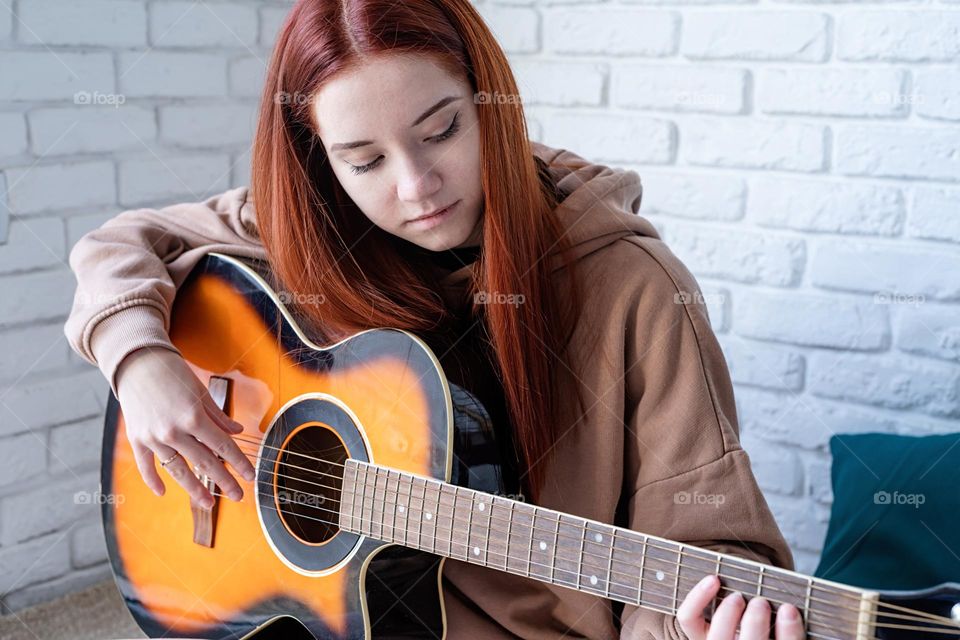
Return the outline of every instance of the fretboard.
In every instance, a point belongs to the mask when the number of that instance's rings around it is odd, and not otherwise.
[[[774,609],[784,602],[800,608],[809,637],[842,640],[872,637],[870,629],[876,594],[763,564],[481,492],[351,459],[346,462],[338,524],[343,530],[443,556],[673,615],[688,593],[706,575],[718,575],[723,586],[717,599],[737,590],[748,598],[758,596],[768,599]],[[718,600],[705,613],[709,618]]]

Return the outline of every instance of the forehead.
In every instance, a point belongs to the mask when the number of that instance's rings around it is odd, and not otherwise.
[[[449,95],[467,95],[466,79],[452,75],[437,62],[428,56],[411,54],[403,55],[394,54],[375,58],[330,78],[315,94],[312,107],[319,134],[325,143],[339,142],[377,135],[386,127],[398,133],[407,131],[415,118],[442,97]]]

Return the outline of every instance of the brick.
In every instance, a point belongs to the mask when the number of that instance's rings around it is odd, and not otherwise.
[[[249,185],[251,181],[251,151],[248,149],[230,158],[232,166],[230,188]]]
[[[13,156],[25,153],[28,150],[26,121],[23,115],[19,113],[0,113],[0,156]],[[0,7],[0,14],[5,10]]]
[[[66,220],[67,228],[67,243],[68,251],[73,247],[80,238],[88,232],[100,227],[109,219],[116,216],[119,212],[113,209],[86,215],[77,215],[71,216]]]
[[[175,1],[150,4],[150,44],[155,47],[247,47],[256,44],[259,26],[256,6],[243,4]]]
[[[0,245],[0,275],[29,270],[66,264],[66,254],[63,221],[58,218],[32,218],[14,220],[9,229],[9,241],[4,245]]]
[[[45,432],[31,432],[33,431],[5,437],[0,440],[0,486],[31,480],[44,473],[46,466],[47,449]]]
[[[10,615],[27,607],[49,602],[65,594],[76,592],[108,580],[109,590],[102,590],[103,594],[114,595],[116,589],[113,583],[110,564],[104,563],[84,569],[72,571],[66,575],[5,594],[2,599],[3,614]],[[115,615],[115,605],[109,598],[101,598],[97,601],[102,610],[99,614],[88,606],[84,608],[84,613],[93,617],[100,615],[111,617]],[[130,631],[127,635],[134,637],[135,622],[129,619]]]
[[[747,70],[687,65],[657,66],[635,64],[615,67],[613,77],[613,94],[615,106],[626,108],[651,109],[692,112],[706,112],[734,114],[744,112],[746,85],[749,75]]]
[[[642,9],[605,7],[601,10],[593,7],[549,9],[545,11],[544,24],[545,49],[551,53],[594,54],[609,56],[635,55],[657,57],[669,56],[676,52],[679,18],[675,12]]]
[[[6,175],[0,171],[0,244],[6,243],[8,239],[10,215],[10,206],[8,201],[7,182]]]
[[[227,60],[222,55],[152,50],[148,53],[124,52],[119,54],[119,84],[121,93],[129,98],[154,97],[218,97],[227,93]]]
[[[65,268],[54,271],[46,271],[0,277],[0,328],[16,324],[46,320],[63,317],[69,312],[69,302],[77,285],[70,269]]]
[[[119,165],[119,192],[122,205],[127,206],[158,200],[173,201],[183,198],[199,201],[212,194],[226,190],[230,171],[228,156],[219,154],[198,156],[165,156],[121,161]]]
[[[67,209],[112,204],[115,200],[115,180],[113,163],[108,160],[65,164],[55,164],[10,168],[5,171],[11,184],[17,185],[7,194],[11,210],[21,215],[61,209]]]
[[[184,106],[178,105],[159,108],[160,138],[165,144],[189,148],[221,148],[228,145],[248,145],[252,142],[256,121],[256,110],[253,105],[235,104],[204,106]]]
[[[559,62],[538,60],[519,60],[512,65],[524,105],[583,106],[600,106],[604,98],[605,70],[603,65],[596,63]]]
[[[669,173],[668,172],[644,169],[638,169],[643,181],[644,190],[641,208],[641,214],[653,213],[693,219],[731,221],[741,219],[744,214],[744,205],[746,198],[746,187],[743,179],[735,176],[691,173]]]
[[[915,105],[914,109],[917,114],[924,117],[955,121],[960,119],[960,72],[954,69],[919,69],[914,72],[914,79],[915,93],[913,97]]]
[[[936,250],[925,246],[912,248],[893,243],[872,243],[847,240],[821,242],[811,262],[810,281],[816,286],[832,289],[879,293],[878,302],[912,303],[929,298],[949,300],[960,299],[960,253]]]
[[[833,504],[833,495],[831,483],[831,462],[828,455],[820,454],[824,457],[805,455],[802,459],[804,474],[804,495],[809,497],[819,504]]]
[[[802,388],[804,376],[805,364],[803,356],[798,352],[785,348],[742,339],[738,336],[723,336],[720,340],[732,379],[735,384],[786,390],[798,390]]]
[[[673,124],[664,120],[631,116],[605,115],[593,115],[573,113],[558,113],[550,117],[547,127],[551,146],[577,150],[577,154],[598,162],[606,161],[624,163],[670,163],[674,156],[675,132]]]
[[[269,47],[273,45],[286,18],[290,11],[288,7],[260,7],[260,20],[259,41],[261,45]]]
[[[960,155],[956,151],[960,146],[960,132],[949,129],[894,126],[858,126],[853,125],[836,128],[836,168],[838,172],[851,175],[863,175],[936,180],[960,181]]]
[[[4,71],[0,76],[0,93],[6,101],[71,100],[79,92],[115,94],[113,61],[111,53],[77,53],[59,52],[54,56],[45,51],[4,51],[3,56]]]
[[[758,109],[763,113],[834,116],[879,117],[905,116],[908,111],[908,98],[905,91],[907,76],[906,71],[893,69],[815,69],[792,68],[761,70],[758,76],[756,95]]]
[[[0,353],[4,354],[0,362],[0,380],[15,380],[27,374],[36,374],[51,371],[64,366],[68,363],[69,346],[63,332],[62,324],[56,323],[0,332]]]
[[[768,232],[760,233],[738,229],[734,230],[683,224],[671,221],[665,230],[663,237],[667,244],[697,277],[705,277],[727,279],[739,282],[766,284],[776,286],[792,286],[798,283],[803,269],[805,252],[803,240],[779,236]]]
[[[0,593],[5,594],[9,591],[63,575],[69,570],[69,537],[63,532],[57,532],[18,545],[0,549]]]
[[[826,451],[830,437],[839,433],[896,433],[898,424],[888,418],[857,407],[792,393],[743,387],[739,387],[736,393],[738,414],[742,434],[750,434],[779,444],[809,450]]]
[[[748,219],[762,226],[818,232],[853,234],[899,235],[902,230],[905,213],[905,200],[899,188],[843,181],[796,178],[760,177],[751,181],[747,205]]]
[[[801,490],[803,478],[799,460],[795,452],[771,447],[763,441],[746,437],[741,441],[741,445],[748,453],[753,473],[765,495],[771,493],[786,495],[799,495]]]
[[[945,306],[926,304],[903,309],[900,314],[900,321],[897,333],[897,345],[902,351],[919,355],[932,357],[960,363],[960,309],[956,306]]]
[[[764,121],[709,118],[696,118],[680,124],[680,156],[689,163],[696,165],[814,172],[824,170],[826,157],[825,128],[819,125],[780,121]]]
[[[77,475],[89,470],[99,468],[104,421],[101,415],[93,418],[74,423],[61,425],[52,428],[50,432],[49,455],[49,471],[54,475],[65,473]]]
[[[109,387],[101,373],[95,369],[82,373],[43,376],[39,379],[24,379],[14,386],[3,390],[3,401],[0,405],[0,435],[21,433],[29,429],[36,429],[86,418],[92,418],[103,415],[109,391]]]
[[[742,291],[737,300],[734,325],[737,334],[752,338],[801,345],[853,350],[884,349],[890,342],[889,313],[885,305],[833,295],[826,295],[792,292],[787,293],[755,291]]]
[[[794,496],[769,495],[766,500],[786,540],[791,547],[813,552],[821,551],[826,535],[829,519],[829,509]]]
[[[932,415],[953,418],[960,417],[960,372],[955,365],[928,362],[902,357],[882,357],[837,353],[815,353],[810,357],[809,384],[811,392],[818,396],[900,410],[922,411]]]
[[[730,293],[728,289],[720,287],[715,287],[703,285],[701,288],[701,294],[706,305],[709,318],[711,322],[711,328],[716,332],[725,332],[729,326]]]
[[[906,231],[908,235],[919,238],[960,242],[960,189],[953,188],[927,187],[917,186],[914,192],[910,214],[907,220]]]
[[[99,153],[126,150],[145,150],[156,138],[156,121],[154,109],[120,103],[115,106],[99,106],[91,104],[81,104],[68,108],[37,109],[29,114],[33,153],[39,156],[85,153]]]
[[[229,63],[229,75],[230,95],[240,97],[260,97],[265,80],[266,69],[264,60],[252,56],[233,59]]]
[[[540,21],[538,13],[531,8],[502,6],[482,5],[477,7],[489,29],[506,53],[531,53],[540,50],[540,39],[539,35]]]
[[[85,525],[76,527],[72,532],[71,551],[72,565],[76,568],[83,568],[106,561],[108,557],[102,523],[98,521]]]
[[[94,518],[99,511],[98,494],[99,472],[92,472],[79,477],[71,476],[61,481],[44,483],[39,488],[4,497],[0,503],[0,538],[4,547],[45,533],[59,531],[84,518]],[[67,547],[69,543],[69,536],[64,536]]]
[[[879,61],[946,62],[960,59],[960,40],[956,37],[960,29],[960,12],[912,10],[850,11],[842,14],[837,31],[837,56],[840,60]]]
[[[724,59],[775,60],[817,62],[827,59],[829,17],[819,13],[793,11],[705,10],[685,12],[681,52],[686,57],[700,59]]]
[[[5,5],[0,11],[0,41],[14,38],[13,37],[13,22],[12,5]]]
[[[19,17],[22,22],[19,29],[19,40],[29,45],[69,45],[105,47],[134,47],[146,45],[147,20],[145,5],[140,2],[119,2],[108,0],[86,0],[81,3],[64,0],[32,0],[19,5]]]

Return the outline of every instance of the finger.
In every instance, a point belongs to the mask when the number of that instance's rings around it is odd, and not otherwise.
[[[228,433],[237,434],[244,432],[244,426],[231,418],[220,408],[208,393],[204,398],[203,403],[207,412],[217,425]]]
[[[144,445],[137,442],[131,442],[131,447],[133,452],[137,467],[146,485],[158,496],[162,496],[165,492],[165,486],[156,469],[154,461],[154,452]]]
[[[221,429],[216,428],[212,425],[204,424],[192,435],[215,454],[229,463],[245,480],[250,481],[254,480],[254,469],[246,454],[241,449],[237,442]]]
[[[722,600],[711,620],[708,633],[707,640],[728,640],[733,638],[745,607],[743,596],[738,592],[734,592]]]
[[[238,501],[242,499],[243,493],[242,489],[237,481],[224,465],[211,451],[206,445],[190,434],[178,432],[174,437],[173,443],[182,454],[188,458],[192,466],[196,467],[200,472],[210,477],[232,501]]]
[[[195,475],[183,455],[178,455],[163,469],[179,484],[184,488],[193,500],[205,508],[212,508],[214,502],[211,494]],[[163,460],[167,460],[177,451],[169,446],[160,444],[153,451]]]
[[[677,612],[676,616],[677,620],[685,634],[692,640],[701,640],[707,636],[708,624],[704,618],[703,611],[719,590],[720,582],[716,576],[711,575],[704,578],[687,594]]]
[[[779,640],[803,640],[806,636],[802,619],[797,608],[790,604],[785,603],[779,607],[776,618],[775,637]]]
[[[769,603],[765,598],[757,597],[753,597],[748,603],[740,622],[740,640],[765,640],[769,637],[771,608]]]

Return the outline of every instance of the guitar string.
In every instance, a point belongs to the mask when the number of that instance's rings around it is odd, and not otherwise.
[[[938,629],[927,626],[916,626],[878,623],[874,623],[873,626],[879,628],[893,628],[909,630],[921,630],[933,633],[957,633],[957,628],[951,620],[944,618],[940,619],[947,621],[943,625],[951,627],[947,629]],[[552,574],[556,572],[556,566],[523,559],[512,556],[506,553],[501,553],[494,551],[485,550],[487,558],[491,555],[502,556],[507,567],[509,560],[521,560],[529,566],[534,565],[552,569]],[[662,598],[669,600],[672,608],[661,612],[674,615],[680,601],[677,597],[667,594],[657,593],[652,591],[648,591],[647,596]],[[422,541],[426,539],[435,541],[444,539],[440,536],[429,536],[418,532],[419,541],[417,547],[413,547],[407,539],[401,544],[415,548],[421,547],[419,550],[430,552],[432,551],[422,546]],[[832,614],[824,611],[808,609],[808,611],[827,617],[836,618],[846,623],[856,623],[856,619],[848,619],[836,614]],[[449,540],[450,558],[465,561],[470,557],[469,553],[464,553],[464,559],[453,555],[453,549],[454,545],[464,546],[465,550],[470,545],[462,543],[455,543]],[[340,527],[339,523],[319,518],[299,514],[295,517],[316,521],[325,524]],[[895,617],[917,622],[938,622],[938,620],[929,620],[925,618],[904,616],[895,616],[895,614],[883,614],[887,617]],[[580,588],[581,586],[579,582],[575,583],[555,579],[551,576],[549,583],[565,586]],[[381,526],[381,535],[384,526],[393,529],[402,529],[399,526],[378,522],[372,518],[366,521],[369,525],[377,524]],[[642,598],[643,594],[638,586],[637,590],[638,592],[639,604],[646,606],[651,606],[668,607],[664,604],[650,603],[645,603]],[[807,631],[808,636],[815,636],[829,640],[842,640],[842,639],[815,633],[816,632]],[[582,580],[588,575],[568,570],[560,570],[564,573],[575,575]],[[633,589],[632,585],[615,582],[608,580],[609,585],[624,587],[629,589]],[[725,587],[721,585],[721,591],[725,589],[731,593],[738,592],[751,597],[755,595]],[[599,589],[595,590],[595,595],[603,595],[610,596],[609,588],[604,591]],[[692,579],[694,584],[699,580],[694,578],[688,578],[678,574],[679,580],[687,580],[689,586]],[[766,597],[763,597],[774,604],[794,604]],[[827,623],[807,620],[807,625],[811,625],[827,626]],[[358,520],[363,524],[364,518],[350,515],[346,515],[353,520]],[[859,613],[860,609],[854,609],[847,607],[837,607],[837,605],[831,605],[837,608],[850,610]],[[311,505],[301,505],[326,511],[331,510]],[[283,512],[275,508],[262,505],[266,508],[283,514]],[[354,534],[375,537],[372,532]],[[531,574],[528,568],[527,577],[534,578],[539,577],[534,574]],[[883,640],[876,637],[871,637],[866,640]],[[677,565],[677,562],[670,562],[664,559],[665,563]],[[432,552],[436,554],[436,546],[435,543]],[[224,494],[214,492],[214,495],[223,496]],[[486,564],[492,568],[496,568],[496,565]],[[918,614],[930,615],[923,612],[917,611]],[[729,576],[718,576],[725,579]],[[907,611],[914,611],[909,609],[904,609]],[[879,605],[883,603],[875,603]],[[265,497],[272,497],[268,495]],[[666,583],[660,583],[666,585]]]
[[[947,619],[935,615],[888,603],[876,603],[893,610],[901,610],[916,615],[929,616],[929,619],[937,621]],[[849,592],[831,586],[822,584],[817,587],[825,592],[859,602],[858,596]],[[307,458],[314,461],[322,462],[330,466],[346,468],[344,464],[336,463],[325,459],[291,451],[285,451],[285,453]],[[649,543],[649,546],[675,554],[679,553],[686,556],[697,558],[704,561],[710,562],[710,560],[697,556],[688,552],[674,550],[656,543]],[[342,481],[342,477],[287,463],[282,463],[291,467],[301,469],[313,473],[318,473]],[[761,572],[751,569],[740,567],[730,567],[760,577]],[[552,535],[559,535],[555,532],[547,529],[533,527],[538,530],[548,532]],[[267,445],[261,445],[265,448],[280,451],[285,450]],[[258,444],[249,440],[237,438],[246,443],[253,444]],[[341,490],[317,483],[310,483],[336,490]],[[569,536],[565,537],[579,542],[579,538]],[[780,590],[781,592],[795,595],[792,591]],[[851,610],[859,611],[859,608],[846,607]],[[806,589],[806,585],[796,585],[801,588]],[[245,453],[254,455],[247,451],[241,450]],[[750,582],[742,578],[741,581]],[[784,581],[783,576],[779,580]],[[824,602],[830,601],[819,599]],[[507,521],[501,518],[500,521]],[[596,554],[591,554],[599,558]],[[774,566],[772,570],[777,570]],[[421,500],[422,498],[415,498]]]
[[[339,491],[343,494],[343,489],[306,480],[273,472],[271,475],[277,476],[278,475],[301,481],[302,482],[331,489],[335,491]],[[826,603],[830,606],[837,608],[844,609],[851,611],[859,612],[859,608],[845,607],[832,603],[830,601],[819,598],[811,597],[810,600],[812,601],[814,600]],[[769,589],[777,591],[794,596],[799,595],[792,591],[782,589],[778,589],[770,585],[766,585]],[[296,452],[289,451],[286,453],[290,453],[314,459],[315,460],[320,460],[328,464],[339,466],[344,466],[321,459],[313,458],[304,454],[299,454]],[[322,510],[322,511],[326,511],[340,515],[339,510],[335,511],[314,505],[302,505],[311,508]],[[662,558],[654,558],[654,560],[669,564],[676,566],[681,566],[680,563]],[[653,544],[648,544],[647,546],[661,549],[667,551],[673,555],[679,552],[661,546]],[[736,581],[745,583],[752,584],[752,582],[748,580],[742,578],[738,578],[734,576],[726,577],[728,576],[722,576]],[[290,489],[290,490],[300,494],[306,495],[314,497],[324,497],[317,494],[312,494],[294,489]],[[894,614],[888,614],[888,617],[895,617],[909,619],[914,621],[917,617],[905,616]],[[815,611],[815,613],[819,613],[825,615],[835,617],[842,619],[842,616],[838,616],[835,614],[831,614],[827,612]],[[425,499],[417,496],[413,496],[412,492],[409,498],[421,501],[423,503],[425,503]],[[376,491],[376,478],[384,476],[378,476],[375,471],[374,478],[374,483],[373,490]],[[299,517],[307,517],[310,519],[325,522],[328,524],[334,524],[336,523],[323,521],[315,518],[310,518],[307,516],[301,516]],[[579,543],[580,539],[579,538],[568,536],[563,536],[573,540],[577,540]],[[551,531],[551,535],[556,535],[559,539],[560,535],[559,531],[555,532]],[[606,558],[606,556],[601,556],[597,554],[588,554],[598,558]],[[304,470],[312,472],[316,472],[317,471],[309,469],[302,467],[296,467]],[[337,479],[342,480],[340,477],[329,474],[323,474]],[[750,573],[750,570],[739,567],[738,570]],[[529,528],[531,531],[539,529],[535,526],[531,526]],[[412,480],[410,484],[411,492],[412,490],[414,485]],[[389,504],[391,504],[395,506],[399,506],[399,503],[393,502]],[[347,517],[354,519],[359,519],[354,516],[348,515]],[[620,571],[616,571],[622,575],[630,575]],[[364,473],[366,486],[370,486],[366,481],[366,473]],[[654,594],[660,597],[668,597],[664,595]],[[539,528],[540,531],[548,531],[547,529]],[[908,609],[903,609],[906,611],[913,612],[912,610]],[[938,619],[935,617],[930,618],[935,621]],[[281,463],[290,466],[296,466],[294,465],[290,465],[287,463]],[[404,480],[406,479],[401,477],[397,480]],[[915,612],[927,615],[925,612]],[[709,561],[703,558],[699,558],[700,560]],[[778,602],[782,603],[781,601],[773,600],[774,602]],[[453,522],[454,526],[456,523],[455,518]],[[493,514],[490,517],[491,521],[493,518]],[[687,553],[683,555],[693,555],[688,553]],[[339,501],[333,501],[338,504],[339,504]],[[270,447],[268,448],[278,449],[274,447]],[[273,497],[268,495],[264,497]],[[371,510],[371,516],[374,514]],[[501,518],[500,521],[506,521]],[[505,554],[496,554],[499,555],[507,555]],[[375,521],[371,519],[371,523]],[[435,537],[435,539],[439,539],[439,537]],[[850,595],[852,597],[856,597],[851,594]],[[630,565],[635,567],[637,565]],[[779,581],[784,582],[782,579]],[[760,575],[758,571],[757,575]],[[680,579],[683,579],[682,575]],[[249,452],[243,451],[245,453]],[[451,533],[453,531],[451,528]],[[680,571],[678,569],[678,574]],[[533,518],[530,519],[533,521]],[[583,577],[582,575],[579,577]],[[422,506],[421,509],[422,512]]]

